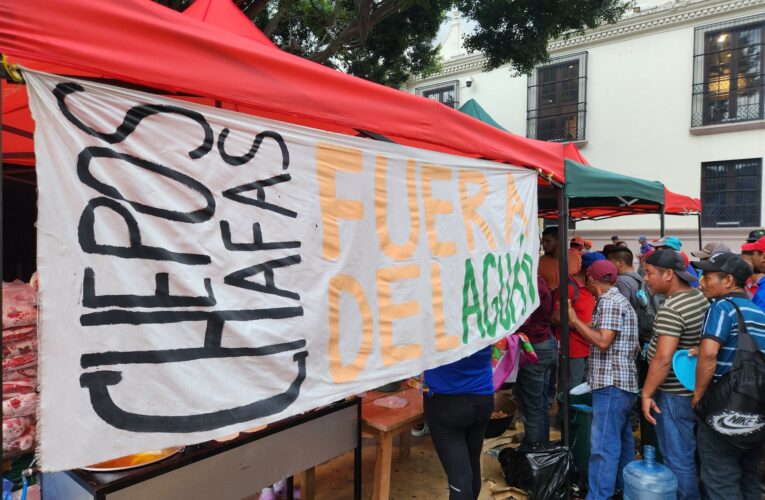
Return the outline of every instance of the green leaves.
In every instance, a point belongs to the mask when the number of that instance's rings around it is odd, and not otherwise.
[[[465,45],[469,50],[482,52],[487,58],[486,69],[493,69],[509,62],[516,73],[530,73],[536,65],[550,59],[546,48],[549,41],[598,27],[602,24],[616,22],[632,5],[632,1],[616,0],[459,0],[459,8],[467,18],[477,22],[476,32],[465,37]]]
[[[632,1],[622,0],[235,0],[240,9],[281,49],[363,78],[393,87],[400,87],[414,75],[424,77],[437,72],[440,67],[438,47],[434,43],[438,31],[451,9],[459,9],[465,18],[476,22],[475,31],[464,38],[467,50],[481,52],[486,56],[486,69],[493,69],[508,63],[516,73],[530,73],[535,66],[549,59],[547,49],[548,41],[617,21],[632,5]],[[154,0],[171,8],[182,10],[191,4],[191,0]]]

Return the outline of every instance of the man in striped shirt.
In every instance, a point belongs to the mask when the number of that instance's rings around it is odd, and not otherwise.
[[[699,344],[704,317],[709,305],[708,301],[701,292],[689,285],[698,279],[686,271],[684,259],[680,253],[673,250],[659,250],[650,255],[645,261],[645,281],[654,294],[663,294],[668,298],[658,312],[648,350],[649,369],[642,391],[642,410],[647,420],[655,426],[660,450],[666,464],[675,474],[678,480],[678,499],[700,499],[700,493],[696,478],[695,456],[696,446],[694,431],[696,420],[691,404],[693,393],[681,385],[672,368],[672,358],[677,349],[695,349]]]
[[[710,386],[731,369],[738,344],[738,321],[736,309],[731,301],[738,307],[742,314],[747,331],[753,338],[761,351],[765,354],[765,313],[752,302],[744,288],[752,270],[740,256],[730,253],[721,253],[693,265],[703,271],[701,290],[707,298],[714,299],[702,329],[702,339],[699,348],[695,387],[692,405],[696,406]],[[712,500],[753,500],[761,498],[757,467],[763,458],[763,442],[748,448],[739,448],[703,421],[698,425],[697,442],[701,464],[701,480],[704,487],[705,498]]]

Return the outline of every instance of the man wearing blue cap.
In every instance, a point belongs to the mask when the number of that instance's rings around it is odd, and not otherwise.
[[[653,248],[648,242],[646,236],[639,236],[638,240],[640,244],[640,255],[645,255],[649,253]]]
[[[681,252],[682,243],[679,238],[673,236],[663,237],[649,244],[656,250],[669,249]],[[698,274],[690,263],[686,263],[686,271],[697,278],[691,283],[691,286],[695,288],[699,287]],[[685,259],[687,262],[687,257]]]

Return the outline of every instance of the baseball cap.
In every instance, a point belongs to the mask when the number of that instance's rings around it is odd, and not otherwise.
[[[765,236],[765,229],[758,229],[751,231],[746,239],[747,243],[753,243],[764,236]]]
[[[692,262],[693,267],[704,271],[719,272],[723,272],[731,275],[739,281],[745,281],[752,275],[752,269],[740,256],[733,253],[720,253],[712,255],[708,260],[699,262]]]
[[[674,250],[679,251],[682,246],[682,242],[678,238],[673,236],[663,237],[650,243],[654,248],[663,247],[668,247]]]
[[[590,240],[584,240],[585,247],[586,246],[592,247],[593,246],[593,242]]]
[[[610,239],[612,240],[610,241],[616,241],[620,239],[618,235],[612,235]]]
[[[648,237],[640,235],[642,236],[639,236],[638,241],[642,243],[643,242],[647,241],[647,238]]]
[[[591,264],[587,270],[586,275],[595,280],[612,284],[612,285],[616,283],[618,276],[618,272],[614,264],[607,260],[598,260]]]
[[[717,242],[709,242],[700,250],[691,252],[692,255],[701,259],[706,259],[717,253],[730,253],[731,251],[729,247],[724,244]]]
[[[606,260],[606,258],[604,254],[595,250],[594,252],[589,252],[582,255],[582,269],[587,270],[593,263],[597,261]]]
[[[650,255],[646,260],[646,263],[660,268],[672,270],[679,278],[689,284],[698,281],[698,277],[694,276],[686,270],[686,263],[681,253],[673,250],[657,250]]]
[[[741,250],[745,252],[750,252],[757,251],[765,253],[765,235],[754,242],[750,243],[746,243],[741,246]]]
[[[583,247],[585,243],[585,241],[582,237],[576,236],[577,237],[573,237],[570,242],[570,245],[578,245]]]

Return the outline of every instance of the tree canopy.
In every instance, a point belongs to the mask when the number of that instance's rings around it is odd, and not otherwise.
[[[616,22],[633,3],[627,0],[234,0],[238,7],[281,49],[366,79],[398,88],[414,75],[427,76],[437,71],[440,65],[438,47],[434,42],[440,27],[451,9],[458,9],[464,18],[475,23],[475,30],[464,37],[465,48],[485,54],[487,69],[493,69],[508,63],[515,72],[529,73],[535,65],[548,60],[547,45],[550,40],[582,32],[605,23]],[[177,10],[184,10],[193,0],[155,0]]]

